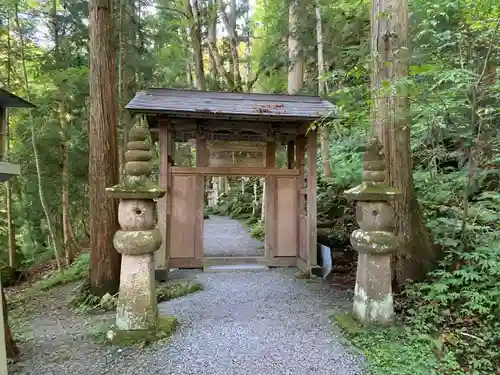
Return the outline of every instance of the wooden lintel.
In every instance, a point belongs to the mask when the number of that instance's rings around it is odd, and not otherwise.
[[[192,168],[172,167],[170,172],[174,175],[192,175],[221,176],[274,176],[291,177],[298,176],[299,171],[295,169],[279,169],[273,168],[251,167],[196,167]]]

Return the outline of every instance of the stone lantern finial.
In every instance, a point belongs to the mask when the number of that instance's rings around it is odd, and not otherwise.
[[[125,154],[125,158],[126,162],[125,166],[126,180],[129,182],[135,181],[150,177],[152,169],[150,161],[152,160],[151,146],[148,141],[148,130],[143,127],[135,125],[129,130],[129,141],[127,144],[127,150]]]
[[[371,182],[375,183],[384,182],[386,173],[385,168],[386,168],[384,156],[382,150],[382,145],[377,137],[373,137],[367,145],[365,149],[364,158],[364,164],[363,181],[367,182]]]
[[[391,322],[394,314],[391,284],[391,253],[397,249],[398,239],[393,233],[393,212],[389,202],[395,198],[397,193],[395,189],[385,184],[386,166],[381,144],[379,138],[373,137],[365,149],[363,179],[362,183],[344,193],[346,198],[357,201],[356,212],[356,218],[360,227],[351,234],[351,244],[358,253],[358,259],[356,283],[353,310],[355,317],[362,322],[387,324]]]
[[[148,140],[148,130],[142,126],[136,125],[130,129],[126,154],[125,175],[122,183],[107,189],[108,196],[119,199],[118,218],[121,229],[116,232],[113,243],[116,249],[122,256],[120,283],[116,320],[116,332],[110,334],[111,338],[118,334],[128,337],[136,335],[140,336],[147,332],[155,332],[158,326],[158,314],[155,279],[154,254],[160,247],[162,240],[160,230],[156,228],[155,199],[160,198],[166,194],[150,178],[152,169],[151,164],[152,155],[151,146]]]

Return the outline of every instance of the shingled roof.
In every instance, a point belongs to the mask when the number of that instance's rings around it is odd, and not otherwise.
[[[29,102],[5,90],[0,88],[0,107],[7,108],[15,107],[24,108],[35,108],[36,106]]]
[[[329,102],[318,97],[310,96],[239,93],[190,90],[150,88],[146,90],[138,92],[132,100],[127,104],[126,109],[136,113],[150,113],[164,114],[170,117],[215,118],[265,118],[272,121],[301,120],[311,121],[323,118],[334,117],[333,111],[335,107]]]

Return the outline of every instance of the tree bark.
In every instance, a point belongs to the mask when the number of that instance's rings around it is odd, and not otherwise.
[[[115,56],[113,48],[112,15],[111,0],[91,0],[89,7],[90,52],[89,57],[90,108],[89,139],[89,179],[91,254],[90,275],[91,289],[93,294],[101,296],[107,293],[113,294],[118,293],[121,257],[114,248],[113,243],[114,234],[119,228],[117,214],[117,201],[107,197],[106,188],[115,185],[118,181],[118,160],[116,126],[115,69]]]
[[[372,0],[372,16],[371,20],[372,34],[371,47],[374,58],[372,80],[372,123],[374,132],[380,139],[383,145],[387,166],[387,182],[401,192],[393,205],[395,217],[395,231],[400,240],[400,247],[394,258],[394,280],[398,286],[409,279],[420,280],[433,265],[437,255],[437,250],[433,245],[429,232],[424,223],[414,189],[412,174],[412,162],[410,144],[410,114],[407,88],[401,82],[408,76],[409,62],[408,33],[408,0]],[[391,89],[383,88],[385,82],[391,82]]]
[[[326,90],[324,78],[325,73],[324,64],[323,37],[321,11],[319,0],[317,0],[315,9],[316,17],[316,26],[317,48],[318,79],[318,95],[323,98],[326,94]],[[320,131],[320,141],[322,162],[324,177],[329,180],[332,176],[332,173],[329,158],[329,129],[325,126],[321,126]]]
[[[208,0],[208,36],[207,40],[209,45],[216,45],[217,33],[217,5],[215,0]],[[215,88],[217,85],[217,68],[215,58],[211,49],[208,47],[209,63],[209,68],[210,78]]]
[[[237,9],[236,4],[236,0],[231,0],[231,13],[228,15],[225,10],[225,3],[221,0],[219,0],[219,6],[222,20],[229,37],[230,50],[231,54],[231,67],[232,65],[231,73],[233,77],[234,91],[243,91],[241,79],[240,68],[239,56],[238,49],[238,37],[236,29],[236,15]]]
[[[186,0],[186,12],[188,17],[189,25],[189,32],[193,50],[195,65],[195,82],[197,90],[205,90],[205,82],[203,60],[202,46],[201,39],[201,17],[197,0],[193,0],[193,4],[190,0]]]
[[[303,85],[304,73],[304,61],[300,43],[299,32],[299,0],[291,0],[289,7],[289,26],[288,47],[289,59],[288,82],[288,94],[295,94],[299,92]]]
[[[55,83],[58,87],[57,101],[58,99],[58,121],[60,125],[61,150],[62,154],[62,170],[61,193],[62,215],[63,245],[66,265],[71,264],[74,259],[72,238],[69,233],[71,230],[70,225],[69,176],[68,123],[66,118],[67,114],[65,99],[65,88],[63,82],[59,81]],[[54,44],[54,60],[56,70],[60,72],[64,69],[60,48],[60,44],[59,25],[57,11],[57,0],[52,0],[51,17],[51,25]]]
[[[5,184],[6,188],[6,198],[7,220],[8,241],[9,257],[9,265],[13,268],[17,268],[17,262],[15,240],[15,230],[13,225],[12,208],[12,190],[10,181],[8,179]],[[7,88],[10,89],[11,79],[10,81],[12,67],[11,60],[12,48],[10,32],[11,34],[11,24],[10,11],[7,11]],[[8,155],[10,147],[10,140],[9,115],[8,110],[6,116],[5,142],[4,151],[5,149],[4,159],[8,161]]]
[[[120,164],[120,175],[124,174],[126,145],[128,142],[128,134],[130,129],[133,125],[133,119],[129,111],[124,110],[126,105],[133,97],[136,84],[136,79],[132,62],[132,58],[136,43],[137,36],[135,16],[136,18],[135,0],[120,0],[119,5],[119,42],[118,65],[118,101],[117,112],[119,115],[119,121],[122,134],[122,141],[119,146]]]

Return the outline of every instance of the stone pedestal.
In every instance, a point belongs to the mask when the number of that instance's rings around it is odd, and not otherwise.
[[[151,330],[156,328],[158,315],[157,305],[156,286],[154,276],[155,274],[153,253],[134,256],[124,255],[122,256],[120,289],[117,307],[116,324],[117,329],[122,330]]]
[[[368,146],[365,153],[363,180],[362,184],[345,192],[346,198],[357,201],[356,216],[360,229],[354,231],[351,236],[351,244],[358,253],[358,258],[356,282],[353,309],[354,316],[363,323],[391,324],[394,312],[391,285],[391,254],[397,249],[398,243],[397,237],[393,233],[393,212],[389,202],[395,198],[397,191],[384,184],[385,174],[385,166],[381,143],[377,138],[373,138]]]
[[[118,218],[121,229],[114,235],[114,245],[117,251],[122,254],[121,275],[116,316],[116,331],[110,332],[111,339],[117,336],[129,340],[142,339],[145,334],[150,339],[154,336],[159,326],[156,290],[154,252],[160,248],[162,241],[161,233],[156,227],[156,216],[155,199],[161,198],[165,193],[150,181],[151,166],[150,161],[152,157],[150,145],[147,141],[148,130],[135,125],[130,131],[127,147],[125,170],[126,174],[123,183],[107,189],[109,197],[120,199],[118,210]]]

